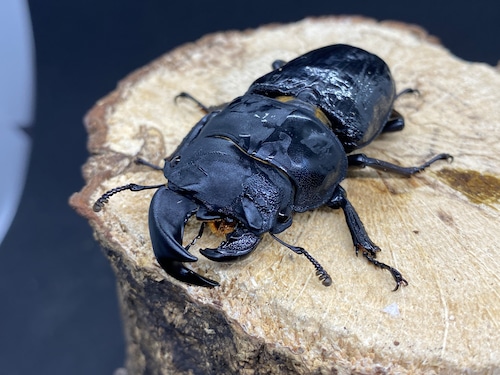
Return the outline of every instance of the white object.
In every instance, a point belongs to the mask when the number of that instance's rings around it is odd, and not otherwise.
[[[396,317],[400,315],[398,304],[395,302],[387,306],[383,309],[383,312],[387,313],[393,317]]]
[[[31,140],[23,129],[29,127],[33,121],[34,85],[34,59],[33,38],[28,3],[22,0],[0,0],[0,177],[0,244],[10,226],[12,220],[15,215],[24,186],[31,145]]]

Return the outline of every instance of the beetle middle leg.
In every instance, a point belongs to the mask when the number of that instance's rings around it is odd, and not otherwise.
[[[404,118],[397,110],[393,109],[387,121],[382,130],[383,133],[390,132],[400,131],[404,128],[405,122]],[[409,94],[419,94],[419,91],[411,88],[407,88],[397,94],[396,99],[404,95]]]
[[[334,209],[340,208],[343,210],[348,227],[355,247],[356,255],[361,251],[364,257],[370,262],[376,266],[389,271],[396,282],[395,292],[402,285],[406,286],[408,283],[403,277],[401,273],[396,269],[375,259],[376,258],[376,254],[380,249],[369,237],[360,218],[352,205],[347,198],[345,190],[339,185],[334,193],[332,198],[328,204],[328,206]]]
[[[385,124],[382,130],[383,133],[401,131],[404,127],[405,123],[404,118],[399,112],[394,109],[393,109],[391,113],[389,118]]]
[[[178,99],[181,98],[186,98],[195,103],[200,109],[206,113],[212,112],[211,111],[208,106],[206,106],[190,94],[186,92],[182,92],[175,96],[174,100],[176,103]]]
[[[207,114],[213,112],[218,111],[225,107],[228,103],[224,103],[219,105],[207,106],[197,99],[192,95],[186,92],[180,92],[174,99],[175,103],[180,98],[184,98],[188,99],[196,104],[201,110]]]
[[[417,173],[422,171],[438,160],[448,160],[452,161],[454,159],[450,154],[442,153],[435,156],[429,160],[418,166],[410,167],[404,167],[388,162],[379,159],[371,158],[364,154],[360,153],[361,154],[352,154],[347,156],[349,166],[357,166],[362,168],[366,167],[370,167],[376,169],[390,172],[402,175],[409,177]]]

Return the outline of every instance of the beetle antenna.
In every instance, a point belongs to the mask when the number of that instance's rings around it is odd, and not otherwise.
[[[131,183],[126,185],[120,186],[112,189],[103,194],[99,199],[97,199],[93,206],[94,212],[99,212],[108,201],[111,196],[115,194],[125,190],[138,191],[149,189],[161,188],[164,184],[148,186],[140,185]]]
[[[332,280],[330,276],[327,272],[316,259],[311,256],[304,248],[296,246],[291,245],[283,241],[272,233],[270,234],[273,238],[282,245],[286,247],[296,253],[296,254],[303,255],[312,263],[316,270],[316,274],[322,282],[323,286],[329,286],[332,284]]]

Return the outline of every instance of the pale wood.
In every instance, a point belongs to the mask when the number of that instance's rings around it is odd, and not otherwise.
[[[500,277],[499,236],[500,74],[491,66],[459,60],[418,27],[358,18],[325,18],[307,20],[287,25],[273,25],[249,31],[214,34],[174,50],[124,79],[115,91],[97,103],[86,118],[91,156],[83,171],[88,184],[70,202],[90,223],[116,271],[128,345],[128,374],[255,374],[259,373],[308,374],[355,373],[364,374],[498,373],[500,369]],[[455,156],[453,164],[437,163],[420,175],[409,179],[367,170],[355,171],[342,183],[375,242],[383,249],[378,258],[401,269],[410,285],[394,293],[391,275],[368,264],[362,257],[356,258],[342,212],[324,209],[296,215],[293,226],[280,236],[284,241],[307,248],[331,273],[334,285],[326,289],[315,277],[311,263],[279,245],[268,236],[248,259],[232,264],[217,264],[202,257],[192,268],[221,282],[221,287],[210,290],[178,283],[160,269],[151,250],[147,226],[147,210],[152,191],[138,193],[126,192],[114,196],[101,214],[92,212],[92,204],[105,190],[131,182],[148,185],[164,182],[163,174],[132,164],[137,155],[159,165],[203,114],[188,100],[174,104],[173,98],[181,91],[187,91],[208,105],[223,103],[245,92],[250,82],[270,69],[270,63],[277,58],[290,59],[313,48],[336,43],[353,44],[380,55],[390,66],[399,89],[416,88],[421,94],[401,96],[396,106],[408,122],[403,132],[384,135],[362,151],[374,157],[409,165],[418,164],[435,153],[448,152]],[[221,239],[207,234],[198,244],[203,247],[214,246]],[[199,225],[190,221],[185,236],[187,242],[195,236]]]

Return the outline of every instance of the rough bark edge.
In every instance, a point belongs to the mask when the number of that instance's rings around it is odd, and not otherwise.
[[[140,310],[141,314],[126,316],[127,360],[126,366],[129,374],[155,374],[164,373],[187,374],[234,374],[238,373],[267,374],[321,374],[321,371],[310,371],[301,361],[300,357],[292,353],[287,349],[264,343],[262,340],[246,335],[237,324],[231,323],[221,311],[208,305],[202,306],[198,303],[194,309],[190,307],[193,303],[190,297],[177,285],[163,281],[157,282],[148,278],[139,281],[135,271],[119,253],[109,248],[104,248],[105,253],[111,260],[118,277],[123,313]],[[163,349],[161,354],[169,360],[161,360],[147,357],[151,353],[155,353],[159,351],[150,349],[156,347]],[[164,315],[160,317],[156,314],[160,309],[151,310],[150,307],[161,303]],[[207,322],[202,326],[191,324],[194,320]],[[334,367],[327,371],[332,374],[338,373]],[[170,367],[157,367],[167,363]]]

